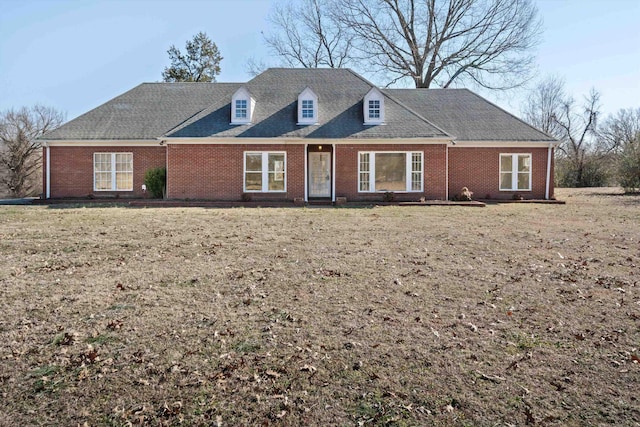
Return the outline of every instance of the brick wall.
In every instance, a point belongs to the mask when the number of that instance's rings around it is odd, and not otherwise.
[[[283,193],[249,193],[252,200],[292,200],[299,197],[304,197],[304,164],[305,145],[266,144],[262,145],[250,144],[228,145],[224,144],[198,145],[168,144],[168,197],[175,199],[193,199],[226,200],[236,201],[241,200],[243,192],[244,168],[244,151],[286,151],[286,185],[287,191]]]
[[[383,193],[358,193],[358,152],[367,151],[374,151],[378,152],[385,151],[423,151],[423,192],[395,193],[394,199],[400,201],[416,201],[423,197],[427,199],[446,199],[446,145],[424,145],[412,144],[400,145],[387,144],[383,145],[336,145],[336,165],[335,169],[336,179],[336,197],[346,197],[350,201],[383,201]]]
[[[482,148],[454,147],[449,148],[449,192],[451,197],[459,193],[462,187],[468,187],[474,194],[473,198],[510,199],[517,193],[527,199],[537,198],[544,199],[546,186],[546,175],[548,148]],[[500,191],[499,161],[501,153],[532,153],[532,191]],[[553,196],[553,170],[551,175],[550,196]]]
[[[50,198],[85,197],[92,195],[96,197],[144,197],[141,187],[144,182],[144,173],[151,168],[165,166],[165,160],[166,148],[157,146],[147,147],[58,147],[54,146],[50,148],[51,156],[50,163],[51,171]],[[133,191],[93,191],[93,154],[97,152],[105,153],[122,152],[133,152]]]

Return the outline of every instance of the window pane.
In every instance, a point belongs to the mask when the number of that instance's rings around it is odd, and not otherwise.
[[[375,187],[376,191],[407,191],[406,178],[406,153],[375,153]]]
[[[285,182],[283,178],[283,174],[279,173],[269,173],[269,177],[268,188],[269,191],[284,191],[284,184]],[[280,174],[280,179],[279,177]]]
[[[501,173],[500,184],[500,189],[503,190],[508,190],[512,189],[512,174],[511,172],[507,172],[505,173]]]
[[[530,187],[530,175],[527,171],[526,173],[518,173],[518,189],[521,190],[528,190]]]
[[[133,167],[132,154],[130,153],[116,153],[115,157],[116,159],[116,172],[133,172]]]
[[[518,172],[529,172],[530,170],[530,160],[531,160],[529,155],[522,155],[518,156]]]
[[[122,173],[116,173],[116,190],[133,190],[133,172],[124,172]]]
[[[269,168],[269,172],[284,172],[284,154],[269,154],[268,157]]]
[[[369,118],[372,119],[379,119],[380,117],[380,101],[378,100],[369,100],[368,111],[369,109]]]
[[[411,191],[422,191],[422,153],[412,153],[412,163],[411,167],[412,171],[412,178]]]
[[[111,176],[112,176],[110,172],[96,172],[95,177],[95,189],[98,190],[110,190],[112,184],[111,180]]]
[[[370,191],[370,153],[360,153],[359,164],[360,173],[359,176],[359,191],[364,192]]]
[[[247,100],[236,100],[236,112],[235,117],[238,118],[247,118]]]
[[[257,191],[262,191],[262,172],[246,172],[246,190]]]
[[[512,165],[512,156],[510,155],[501,155],[500,160],[500,168],[501,172],[510,172],[513,170]],[[511,184],[509,184],[510,188]]]
[[[246,171],[251,171],[260,172],[262,169],[262,154],[260,153],[254,153],[250,154],[246,154]]]
[[[312,119],[314,116],[314,104],[313,100],[302,100],[302,118],[307,118]]]
[[[94,170],[97,172],[105,172],[111,170],[111,154],[105,153],[96,153],[94,156]]]
[[[269,190],[279,191],[284,190],[285,162],[285,158],[284,154],[268,154],[269,180]],[[272,182],[277,182],[282,183],[276,186],[272,188]]]

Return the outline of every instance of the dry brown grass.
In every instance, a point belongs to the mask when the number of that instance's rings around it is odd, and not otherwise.
[[[1,425],[177,425],[451,425],[574,425],[597,424],[639,425],[640,353],[640,196],[612,195],[610,190],[560,191],[567,205],[506,204],[473,209],[457,207],[389,207],[365,209],[312,209],[92,208],[0,207],[0,310]]]

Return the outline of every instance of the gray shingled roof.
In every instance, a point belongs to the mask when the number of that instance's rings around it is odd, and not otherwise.
[[[383,89],[382,92],[397,99],[409,108],[417,112],[437,126],[445,130],[458,141],[554,141],[555,139],[540,131],[467,89]]]
[[[231,107],[230,103],[231,97],[219,99],[205,110],[166,135],[170,137],[250,137],[321,138],[414,138],[449,137],[444,132],[391,99],[385,99],[385,126],[364,126],[362,98],[374,86],[348,69],[284,69],[274,68],[266,71],[244,85],[256,102],[252,125],[230,125]],[[297,97],[307,86],[318,96],[319,125],[297,125]]]
[[[144,83],[65,124],[59,128],[44,135],[41,139],[56,140],[92,140],[151,139],[160,137],[170,129],[174,128],[201,111],[208,106],[216,99],[228,99],[242,85],[230,83]]]
[[[385,97],[385,125],[365,126],[363,122],[363,97],[374,85],[348,69],[292,69],[272,68],[246,83],[148,83],[142,84],[47,134],[42,138],[49,140],[101,140],[148,139],[164,137],[322,138],[337,139],[390,138],[442,138],[462,140],[554,141],[549,137],[468,90],[452,89],[381,89]],[[243,85],[256,101],[252,125],[230,125],[232,94]],[[318,97],[319,125],[297,125],[297,97],[308,86]]]

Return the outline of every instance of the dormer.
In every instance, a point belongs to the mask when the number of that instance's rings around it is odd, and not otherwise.
[[[363,105],[364,125],[374,125],[383,124],[385,119],[384,96],[379,89],[374,87],[364,96]]]
[[[241,87],[233,94],[231,104],[231,124],[250,124],[252,121],[253,114],[255,107],[255,101],[249,92],[245,87]]]
[[[298,108],[298,125],[312,125],[318,123],[318,97],[308,86],[299,94],[297,102]]]

